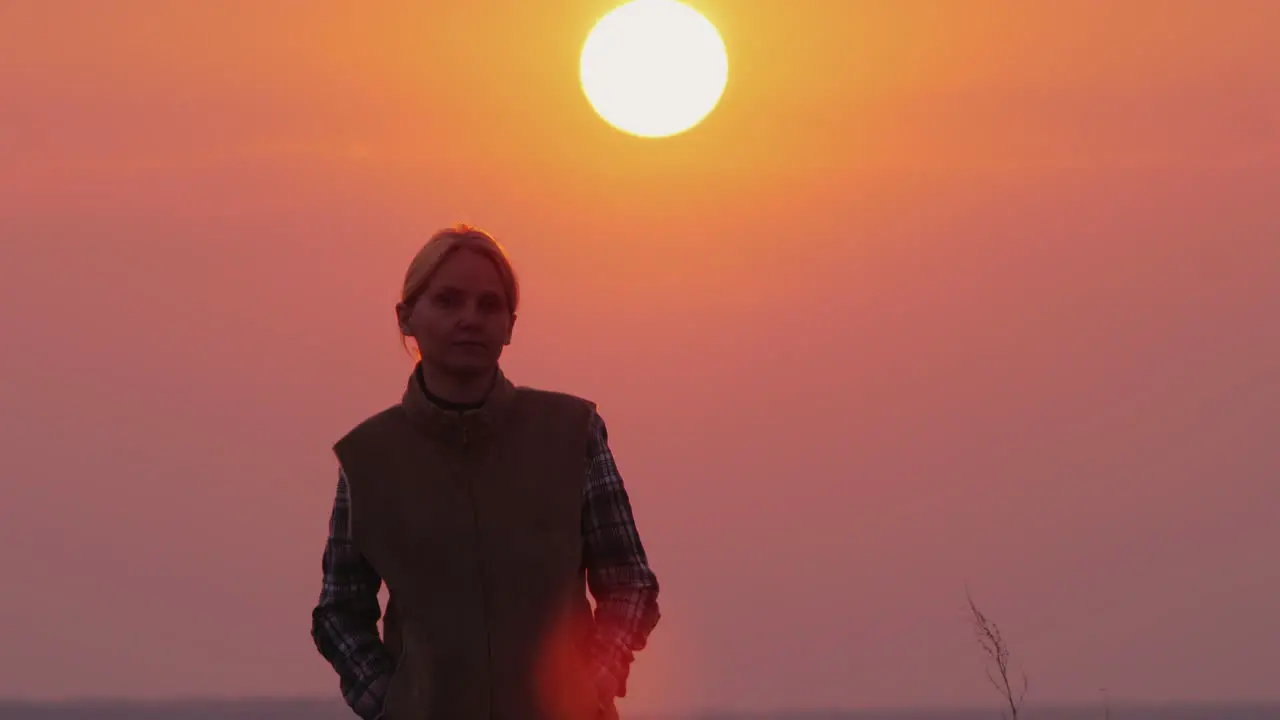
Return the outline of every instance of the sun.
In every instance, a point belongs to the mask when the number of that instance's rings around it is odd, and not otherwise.
[[[667,137],[689,130],[705,118],[717,105],[727,84],[728,62],[725,45],[714,25],[693,8],[675,0],[633,0],[609,12],[593,27],[583,46],[580,63],[580,77],[584,93],[595,111],[608,123],[621,131],[647,138]]]

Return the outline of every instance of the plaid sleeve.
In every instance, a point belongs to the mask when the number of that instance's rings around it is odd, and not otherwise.
[[[625,697],[627,676],[635,652],[643,649],[660,616],[657,602],[659,587],[656,576],[650,568],[634,519],[628,495],[607,440],[607,428],[598,414],[594,418],[588,449],[588,466],[584,494],[583,530],[584,540],[584,561],[589,589],[596,603],[593,655],[602,667],[613,673],[619,684],[619,695]]]
[[[319,601],[312,614],[312,637],[318,650],[338,674],[341,693],[349,706],[362,720],[376,720],[381,716],[383,695],[393,664],[376,628],[381,612],[378,594],[383,580],[356,548],[351,535],[349,490],[345,474],[340,471],[336,495],[330,518],[329,533],[322,560],[323,582]]]

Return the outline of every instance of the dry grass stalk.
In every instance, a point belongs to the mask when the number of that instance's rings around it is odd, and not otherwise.
[[[997,625],[978,609],[971,595],[966,592],[976,637],[986,657],[985,671],[988,680],[1002,696],[1008,707],[1007,711],[1002,710],[1002,716],[1008,720],[1017,720],[1029,685],[1026,672],[1019,673],[1021,684],[1020,690],[1015,693],[1009,649],[1003,638]]]

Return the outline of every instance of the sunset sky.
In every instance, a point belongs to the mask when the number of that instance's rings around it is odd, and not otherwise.
[[[0,484],[0,697],[337,695],[337,680],[308,637],[337,468],[329,445],[357,421],[398,399],[412,361],[401,348],[391,309],[408,259],[434,228],[464,220],[492,231],[508,246],[524,286],[522,314],[503,366],[515,382],[581,394],[599,403],[662,591],[663,620],[636,663],[624,709],[977,704],[994,701],[964,612],[966,586],[999,624],[1032,680],[1028,702],[1120,700],[1280,700],[1280,1],[1255,0],[691,0],[720,30],[729,54],[729,83],[718,109],[688,134],[646,141],[616,131],[594,114],[578,86],[578,50],[612,0],[349,2],[309,0],[11,0],[0,3],[0,444],[7,468]]]

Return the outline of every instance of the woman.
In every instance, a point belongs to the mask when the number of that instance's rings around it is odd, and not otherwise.
[[[334,445],[341,472],[324,555],[322,597],[313,612],[312,635],[320,654],[336,669],[345,701],[361,718],[391,720],[579,720],[616,717],[613,698],[625,696],[629,665],[658,621],[658,581],[648,566],[623,483],[608,446],[606,428],[591,402],[569,395],[514,386],[498,366],[503,348],[510,343],[519,299],[518,282],[504,250],[490,235],[465,225],[436,232],[411,261],[395,313],[402,335],[416,342],[419,358],[400,402],[360,423]],[[384,581],[389,595],[381,638],[376,625],[381,615],[377,594]],[[586,591],[597,601],[593,616]]]

